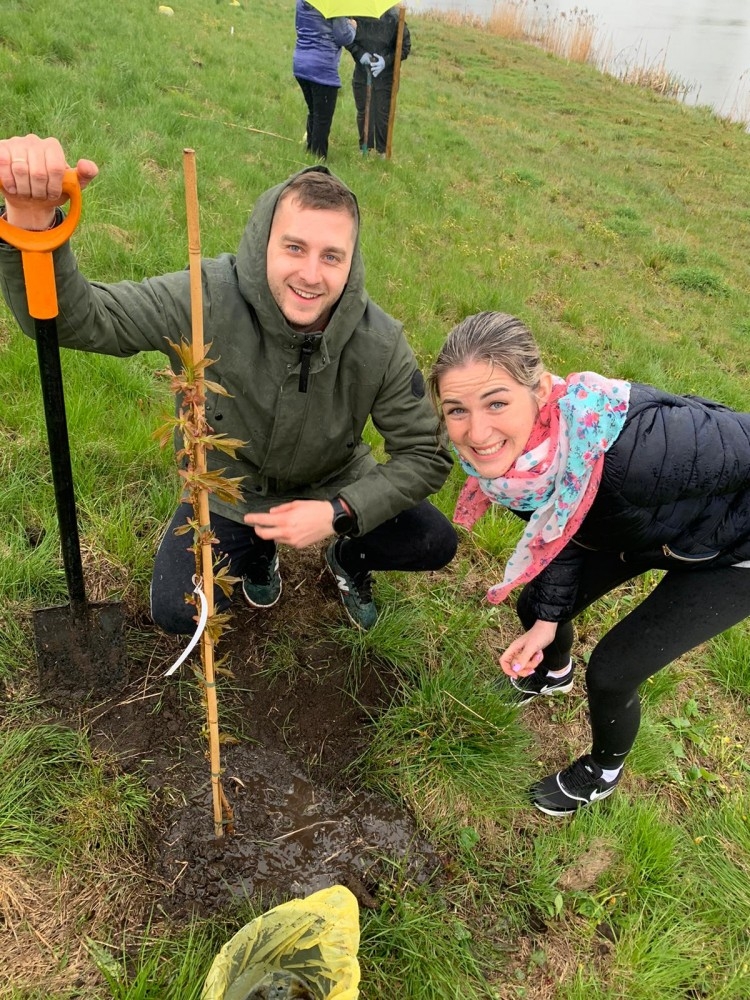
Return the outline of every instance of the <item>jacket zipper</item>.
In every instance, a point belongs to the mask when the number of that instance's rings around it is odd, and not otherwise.
[[[662,545],[662,550],[665,556],[676,559],[676,560],[689,563],[698,562],[709,561],[716,558],[720,553],[716,552],[707,555],[699,556],[688,556],[679,554],[670,549],[670,548],[666,543]]]
[[[314,351],[315,338],[307,336],[304,340],[300,350],[300,365],[299,392],[306,393],[307,391],[310,366],[311,359]]]

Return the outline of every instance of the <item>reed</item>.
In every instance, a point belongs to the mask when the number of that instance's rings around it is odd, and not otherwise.
[[[599,39],[596,18],[584,9],[574,8],[570,13],[562,12],[553,16],[540,12],[536,5],[525,0],[500,0],[494,6],[489,17],[484,22],[473,16],[454,12],[444,15],[435,15],[451,23],[481,28],[489,33],[506,39],[530,42],[555,55],[571,62],[590,65],[622,82],[683,101],[696,87],[665,68],[666,53],[649,62],[645,55],[636,54],[635,59],[623,64],[619,56],[614,55],[612,44]]]
[[[510,3],[506,2],[494,6],[491,14],[486,23],[487,30],[491,33],[507,39],[525,40],[529,39],[529,30],[530,26],[525,4]]]
[[[540,12],[536,5],[525,0],[502,0],[493,6],[492,12],[486,22],[486,31],[501,37],[532,42],[557,56],[574,62],[597,64],[595,38],[597,31],[595,18],[584,10],[575,8],[568,15],[564,12],[552,17]]]

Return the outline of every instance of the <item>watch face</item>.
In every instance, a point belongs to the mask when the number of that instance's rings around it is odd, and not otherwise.
[[[345,534],[353,528],[354,522],[353,517],[345,512],[342,512],[335,517],[333,521],[333,527],[337,534]]]
[[[340,535],[345,534],[353,529],[355,522],[354,518],[347,511],[339,498],[335,498],[332,502],[334,510],[334,516],[332,521],[332,525],[335,532]]]

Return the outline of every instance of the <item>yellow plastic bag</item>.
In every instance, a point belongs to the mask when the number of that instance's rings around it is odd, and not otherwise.
[[[359,945],[359,917],[357,900],[346,887],[337,885],[319,891],[303,899],[293,900],[275,907],[240,929],[215,958],[204,985],[203,1000],[358,1000],[360,972],[356,956]]]

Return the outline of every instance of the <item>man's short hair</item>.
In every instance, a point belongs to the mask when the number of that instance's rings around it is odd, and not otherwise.
[[[304,209],[346,211],[350,216],[357,227],[359,220],[357,204],[353,194],[338,178],[327,172],[312,170],[297,175],[285,188],[277,204],[289,199],[295,199]]]

